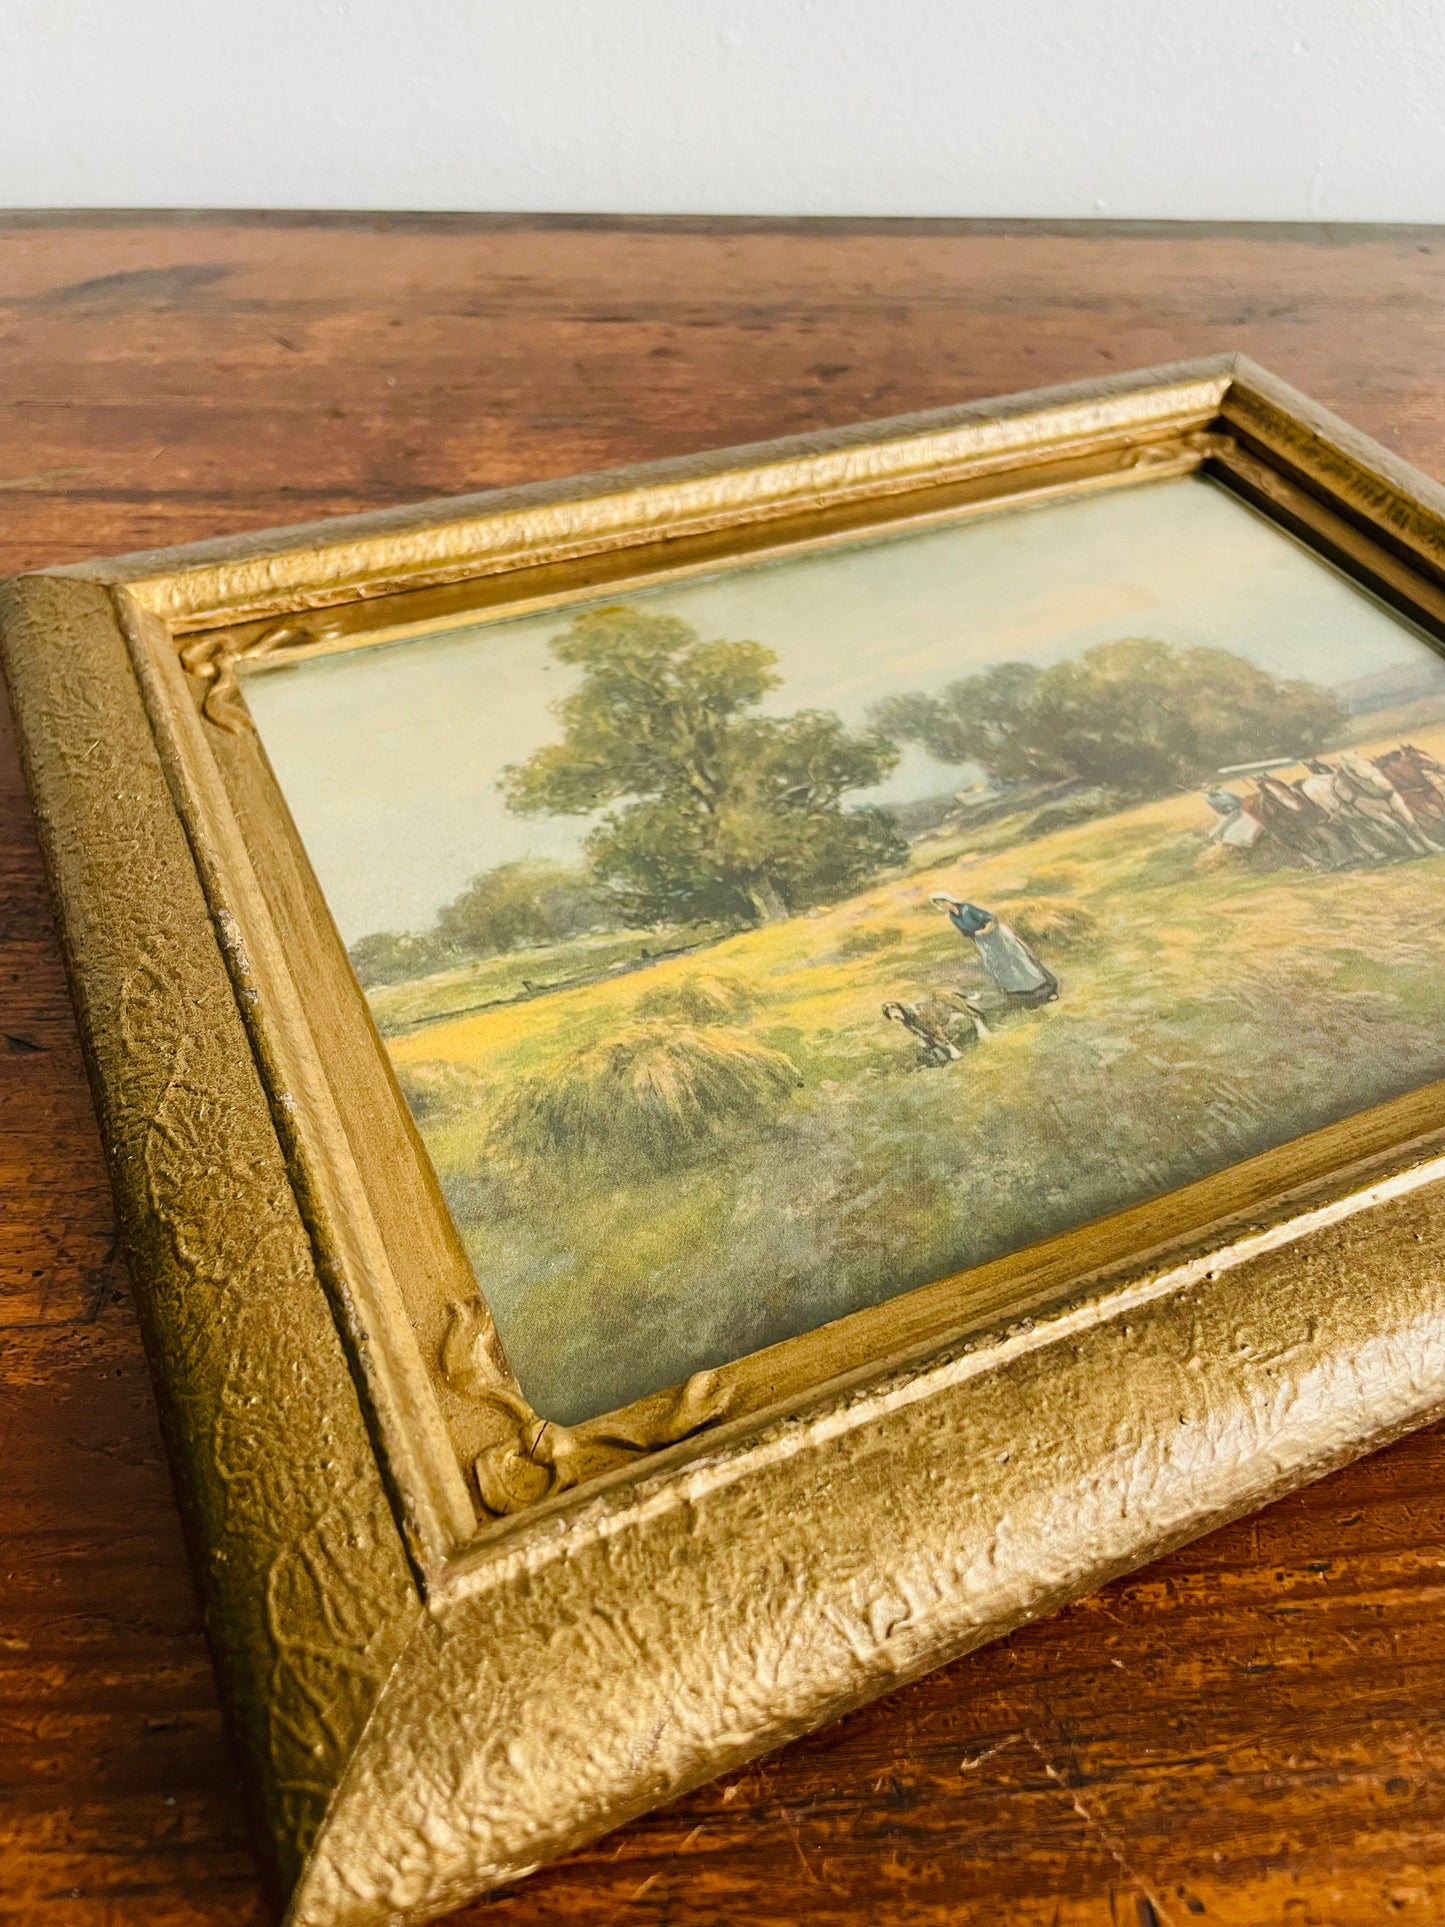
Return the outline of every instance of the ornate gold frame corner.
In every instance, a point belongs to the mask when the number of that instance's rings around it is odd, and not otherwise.
[[[287,1917],[301,1927],[358,1927],[428,1918],[1445,1410],[1445,1089],[1433,1086],[1146,1206],[861,1314],[575,1428],[539,1419],[513,1378],[245,708],[248,668],[789,548],[1205,468],[1435,635],[1445,638],[1445,493],[1247,363],[1228,357],[706,457],[28,576],[0,590],[0,636],[158,1391],[219,1668]]]

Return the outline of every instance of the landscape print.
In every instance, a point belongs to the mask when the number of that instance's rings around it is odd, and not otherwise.
[[[795,557],[247,676],[245,692],[524,1390],[541,1413],[571,1423],[725,1361],[1183,1184],[1445,1074],[1445,666],[1424,639],[1211,483],[1188,478]]]

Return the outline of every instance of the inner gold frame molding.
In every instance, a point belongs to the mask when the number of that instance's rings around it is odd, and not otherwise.
[[[0,590],[0,637],[160,1403],[219,1670],[286,1918],[302,1927],[424,1921],[1445,1411],[1445,1086],[1430,1086],[1161,1199],[898,1299],[572,1429],[539,1419],[513,1380],[379,1039],[245,710],[245,675],[259,667],[795,548],[1203,469],[1445,643],[1445,492],[1241,358],[1225,357],[691,459],[34,574]]]

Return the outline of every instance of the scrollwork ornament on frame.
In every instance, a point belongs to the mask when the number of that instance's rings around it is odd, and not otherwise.
[[[298,653],[334,639],[341,632],[333,625],[288,621],[270,626],[242,641],[224,631],[203,633],[179,647],[181,665],[201,688],[201,712],[210,723],[232,734],[249,729],[250,721],[241,693],[236,666],[241,661],[258,664]]]
[[[575,1429],[540,1417],[519,1393],[498,1382],[496,1368],[485,1342],[485,1326],[474,1307],[453,1305],[442,1357],[443,1376],[453,1390],[474,1401],[486,1412],[489,1439],[472,1464],[481,1503],[495,1517],[506,1517],[669,1445],[696,1437],[727,1417],[732,1392],[715,1372],[696,1373],[657,1409],[611,1424],[604,1421]]]

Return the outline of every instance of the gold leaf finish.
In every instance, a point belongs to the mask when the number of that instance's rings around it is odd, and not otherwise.
[[[37,576],[7,589],[2,607],[5,661],[50,866],[60,894],[71,980],[91,1061],[103,1132],[169,1444],[179,1472],[209,1629],[253,1789],[284,1886],[295,1880],[329,1801],[420,1608],[338,1334],[326,1301],[179,818],[174,811],[107,593],[99,587]]]
[[[873,511],[910,491],[968,480],[986,482],[1073,456],[1116,454],[1210,427],[1230,386],[1234,357],[1209,360],[645,466],[618,474],[569,479],[275,532],[76,566],[68,572],[123,584],[137,602],[181,632],[234,622],[295,616],[348,601],[392,594],[400,585],[467,580],[632,547],[661,535],[672,541],[861,505]]]
[[[578,1491],[506,1527],[493,1548],[464,1562],[394,1675],[292,1907],[297,1927],[371,1927],[441,1911],[998,1635],[1394,1436],[1445,1408],[1445,1160],[1438,1141],[1296,1200],[1281,1220],[1098,1285],[1058,1314],[996,1326],[967,1349],[880,1375],[757,1428],[731,1427],[592,1495]]]
[[[335,930],[245,714],[244,669],[637,581],[1086,488],[1140,487],[1201,466],[1438,636],[1445,637],[1445,494],[1248,364],[1226,358],[678,463],[54,572],[7,586],[0,630],[141,1311],[225,1695],[295,1927],[394,1927],[422,1921],[1445,1410],[1445,1088],[1431,1087],[1158,1200],[569,1428],[536,1414],[513,1377]]]

